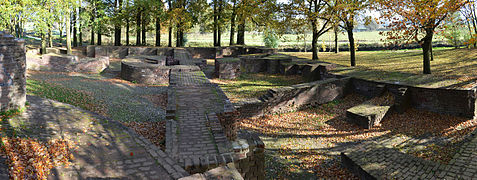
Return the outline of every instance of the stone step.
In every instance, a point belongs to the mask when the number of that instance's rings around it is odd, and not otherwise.
[[[355,106],[347,110],[346,115],[348,121],[352,123],[356,124],[364,128],[369,129],[377,125],[378,125],[388,112],[390,110],[391,106],[387,106],[375,105],[367,103],[364,103],[357,106]]]

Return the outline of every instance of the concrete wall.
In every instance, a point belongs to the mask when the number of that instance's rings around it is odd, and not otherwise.
[[[25,106],[26,98],[26,49],[24,40],[16,39],[14,37],[3,32],[0,32],[0,111],[5,111],[22,108]]]

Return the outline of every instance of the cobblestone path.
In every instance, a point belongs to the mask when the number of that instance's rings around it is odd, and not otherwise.
[[[76,143],[78,148],[73,151],[74,159],[69,167],[58,167],[53,169],[49,179],[100,179],[104,178],[119,179],[174,179],[187,176],[187,173],[162,151],[143,137],[138,135],[132,130],[124,126],[118,122],[77,108],[73,106],[51,100],[43,99],[29,95],[27,99],[30,105],[22,115],[13,118],[6,122],[4,121],[2,125],[7,135],[15,132],[15,136],[26,137],[30,137],[45,142],[51,139],[68,139]],[[0,177],[8,177],[5,170],[0,170],[4,174]]]

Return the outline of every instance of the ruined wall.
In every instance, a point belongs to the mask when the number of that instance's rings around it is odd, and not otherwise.
[[[3,32],[0,32],[0,111],[4,111],[21,108],[25,106],[26,98],[26,49],[24,40],[16,39],[14,37]]]
[[[330,79],[301,84],[280,88],[271,89],[263,96],[257,99],[251,99],[235,105],[241,117],[255,117],[269,114],[284,113],[302,109],[327,103],[337,99],[339,99],[349,93],[349,84],[350,78],[345,78],[337,79],[334,78]]]
[[[120,58],[124,58],[129,55],[162,55],[167,54],[173,56],[173,54],[168,54],[171,50],[176,48],[166,47],[146,47],[124,46],[104,46],[88,45],[86,49],[86,55],[89,57],[103,57]],[[226,57],[236,57],[243,54],[253,54],[257,53],[274,54],[278,51],[275,49],[260,47],[236,46],[231,46],[229,47],[185,47],[183,48],[190,52],[193,58],[212,59]]]
[[[263,142],[258,135],[250,133],[245,130],[241,130],[238,135],[239,136],[238,141],[233,143],[234,149],[238,160],[235,161],[235,167],[239,172],[245,180],[249,180],[253,179],[258,180],[265,180],[265,146]]]
[[[477,96],[476,89],[455,89],[433,88],[425,88],[394,84],[377,82],[353,78],[352,79],[352,88],[354,92],[369,97],[377,96],[386,89],[394,93],[399,91],[399,89],[407,89],[407,92],[410,97],[410,103],[412,107],[438,113],[447,114],[463,117],[473,118],[477,116],[476,103]]]

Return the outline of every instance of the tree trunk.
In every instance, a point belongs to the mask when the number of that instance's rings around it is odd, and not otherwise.
[[[141,10],[139,7],[136,17],[136,44],[137,46],[141,45]]]
[[[48,25],[48,47],[53,47],[53,39],[52,30],[51,27],[52,29],[51,25]]]
[[[94,31],[95,32],[93,24],[90,25],[91,30],[90,43],[90,45],[94,45],[95,43],[94,44],[95,40],[95,35]],[[94,22],[95,18],[94,17],[94,12],[93,10],[93,15],[91,17],[91,22]]]
[[[335,44],[335,48],[334,52],[336,53],[339,53],[339,47],[338,40],[339,30],[338,28],[340,27],[335,27],[334,30],[335,40],[334,38],[335,43],[334,46]]]
[[[430,63],[431,55],[432,43],[433,33],[434,33],[432,29],[427,29],[426,32],[426,36],[424,37],[422,41],[423,57],[423,73],[426,74],[431,74],[431,68]]]
[[[73,47],[77,47],[78,45],[77,32],[77,28],[76,23],[77,25],[76,17],[77,19],[77,12],[75,7],[73,14],[72,24],[73,30]]]
[[[129,46],[130,36],[129,38],[130,24],[129,17],[127,17],[126,24],[126,46]]]
[[[102,35],[100,31],[98,31],[97,36],[97,45],[102,45]]]
[[[169,29],[168,32],[169,30],[168,35],[168,47],[172,47],[172,32],[173,34],[172,30],[173,32],[172,24],[169,25]]]
[[[318,49],[317,45],[318,41],[318,37],[317,22],[315,19],[311,24],[312,24],[312,60],[318,60]]]
[[[219,7],[217,19],[218,19],[217,24],[218,22],[217,27],[217,43],[218,47],[221,47],[221,42],[222,24],[220,22],[223,9],[223,0],[219,0]]]
[[[347,30],[350,47],[349,48],[350,54],[350,58],[351,66],[356,66],[356,60],[355,53],[356,53],[354,37],[353,30],[353,25],[351,23],[347,23]]]
[[[218,24],[217,7],[217,0],[213,0],[213,37],[214,35],[213,40],[213,42],[214,46],[218,46]]]
[[[180,24],[181,23],[177,24],[176,31],[176,47],[180,47],[182,46],[181,41],[180,30],[181,32],[180,28]]]
[[[79,35],[79,41],[78,43],[80,44],[78,44],[80,47],[83,46],[83,30],[82,30],[83,28],[81,16],[82,11],[83,11],[81,7],[82,1],[83,0],[79,0],[79,5],[80,5],[79,9],[78,13],[79,12],[78,22],[79,28],[78,27]]]
[[[122,20],[119,21],[121,22],[116,21],[115,23],[114,32],[114,37],[115,37],[114,41],[114,45],[117,46],[121,46],[121,26]],[[115,0],[115,13],[116,15],[120,14],[122,4],[122,0]]]
[[[233,7],[231,19],[230,32],[230,41],[229,45],[231,46],[235,44],[234,39],[235,32],[235,28],[236,24],[235,25],[236,13],[236,0],[231,1],[233,2]]]
[[[158,16],[156,19],[156,46],[161,46],[161,28],[160,19]]]
[[[47,37],[45,33],[43,31],[41,34],[41,50],[42,54],[46,54],[47,42]]]
[[[168,47],[172,47],[172,35],[173,27],[172,20],[169,21],[168,34]],[[172,0],[168,0],[168,4],[169,8],[168,10],[169,12],[172,11]]]
[[[66,42],[67,50],[67,54],[71,54],[71,37],[70,20],[70,12],[71,11],[67,10],[66,17]]]
[[[82,25],[80,22],[79,29],[79,42],[78,42],[80,47],[83,46],[83,36]]]
[[[143,45],[147,45],[146,29],[146,21],[147,17],[146,19],[146,14],[143,14],[142,17],[142,43]]]
[[[245,45],[245,21],[246,20],[242,19],[238,26],[237,39],[237,44],[240,45]],[[246,17],[241,17],[244,18]]]

